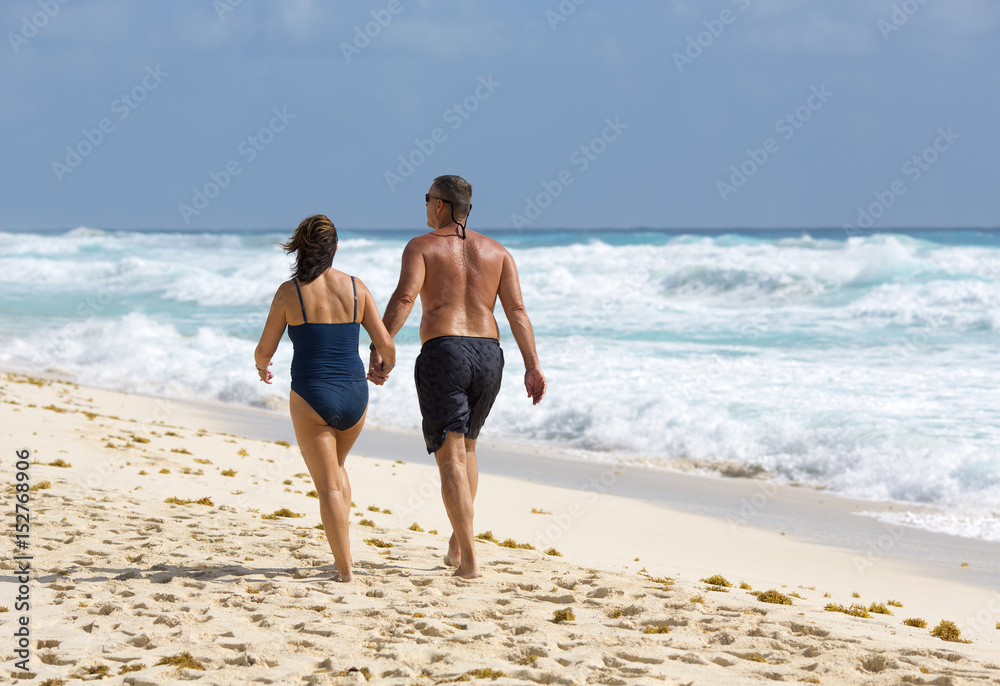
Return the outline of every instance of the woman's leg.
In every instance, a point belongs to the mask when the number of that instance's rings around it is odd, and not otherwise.
[[[293,391],[290,395],[290,412],[298,444],[319,496],[321,520],[333,555],[340,581],[350,581],[352,577],[352,559],[349,543],[350,488],[340,455],[338,435],[351,432],[338,432],[327,424],[303,398]],[[351,445],[357,437],[355,433]],[[346,459],[346,449],[343,453]]]
[[[341,431],[333,430],[336,437],[338,463],[345,496],[343,500],[344,516],[349,522],[350,512],[350,504],[352,500],[352,493],[350,483],[345,465],[348,454],[360,434],[365,422],[367,411],[367,406],[361,418],[352,428]]]

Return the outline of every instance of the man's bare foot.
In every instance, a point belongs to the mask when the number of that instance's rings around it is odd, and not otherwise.
[[[478,578],[480,575],[477,565],[473,564],[467,565],[463,563],[456,570],[453,575],[454,576],[469,579]]]
[[[447,554],[444,557],[444,561],[447,566],[459,567],[461,563],[461,551],[455,533],[453,532],[449,541],[449,546]]]

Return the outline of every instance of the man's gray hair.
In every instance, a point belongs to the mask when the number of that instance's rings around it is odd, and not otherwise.
[[[467,218],[471,208],[472,187],[464,178],[454,175],[442,175],[433,180],[432,187],[438,197],[451,202],[453,207],[455,216],[460,219]]]

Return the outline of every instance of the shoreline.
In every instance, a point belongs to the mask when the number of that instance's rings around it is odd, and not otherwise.
[[[66,678],[96,662],[146,666],[134,676],[117,675],[108,683],[159,684],[176,682],[175,668],[153,663],[186,650],[210,670],[181,669],[183,678],[205,677],[203,683],[232,683],[231,669],[246,683],[355,683],[351,665],[401,685],[422,674],[449,682],[486,668],[506,674],[504,683],[618,683],[752,683],[776,678],[817,683],[898,683],[902,675],[985,680],[1000,653],[1000,596],[988,543],[907,529],[872,560],[851,541],[865,540],[877,520],[852,515],[853,505],[809,489],[780,486],[747,522],[735,525],[712,511],[761,492],[761,480],[716,478],[578,463],[484,444],[475,530],[535,550],[476,544],[484,576],[472,582],[453,579],[441,562],[449,530],[433,468],[418,437],[370,431],[347,463],[353,486],[351,544],[358,576],[352,585],[331,582],[332,561],[304,465],[296,448],[246,436],[221,409],[7,375],[0,404],[8,446],[33,448],[32,483],[50,485],[32,494],[32,544],[35,557],[33,668],[39,678]],[[824,610],[825,605],[878,604],[891,599],[905,606],[867,619]],[[944,642],[929,633],[943,619],[954,621],[971,644]],[[761,603],[739,584],[792,596],[792,606]],[[240,412],[236,419],[259,433],[273,430],[261,411]],[[676,500],[669,505],[632,494],[659,492],[667,484]],[[578,619],[553,624],[553,611],[571,609]],[[721,591],[704,582],[718,574],[734,585]],[[810,532],[822,520],[825,528],[810,540],[786,523]],[[923,629],[902,625],[911,616],[927,620]],[[10,630],[13,613],[0,613],[1,631]],[[14,580],[12,562],[4,561],[3,580]],[[271,516],[282,508],[300,517]],[[504,469],[531,469],[514,477]]]
[[[1000,588],[994,570],[1000,569],[1000,543],[882,522],[871,516],[861,514],[900,511],[939,512],[934,506],[852,498],[831,493],[809,484],[779,484],[768,479],[679,470],[668,467],[652,468],[630,463],[588,462],[531,446],[507,444],[500,440],[484,438],[479,441],[480,473],[568,489],[589,490],[598,495],[614,495],[724,522],[732,532],[747,527],[792,538],[805,543],[841,549],[857,558],[855,566],[863,571],[875,563],[885,561],[912,566],[928,577],[952,581],[957,573],[968,583]],[[149,416],[168,415],[212,430],[260,440],[295,442],[294,432],[288,415],[271,410],[202,401],[168,399],[149,395],[90,389],[144,400]],[[427,455],[420,433],[365,427],[351,454],[435,466],[433,455]],[[76,383],[54,375],[47,379],[67,383]]]

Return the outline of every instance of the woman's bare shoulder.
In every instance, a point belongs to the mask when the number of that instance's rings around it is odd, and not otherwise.
[[[289,279],[278,286],[274,295],[273,302],[278,305],[285,304],[291,297],[295,297],[295,285],[293,280]]]
[[[360,276],[354,275],[350,278],[353,278],[357,289],[360,292],[364,291],[368,293],[369,289]]]
[[[346,289],[351,291],[351,281],[352,275],[336,269],[332,267],[322,274],[323,282],[329,290],[336,292]]]

